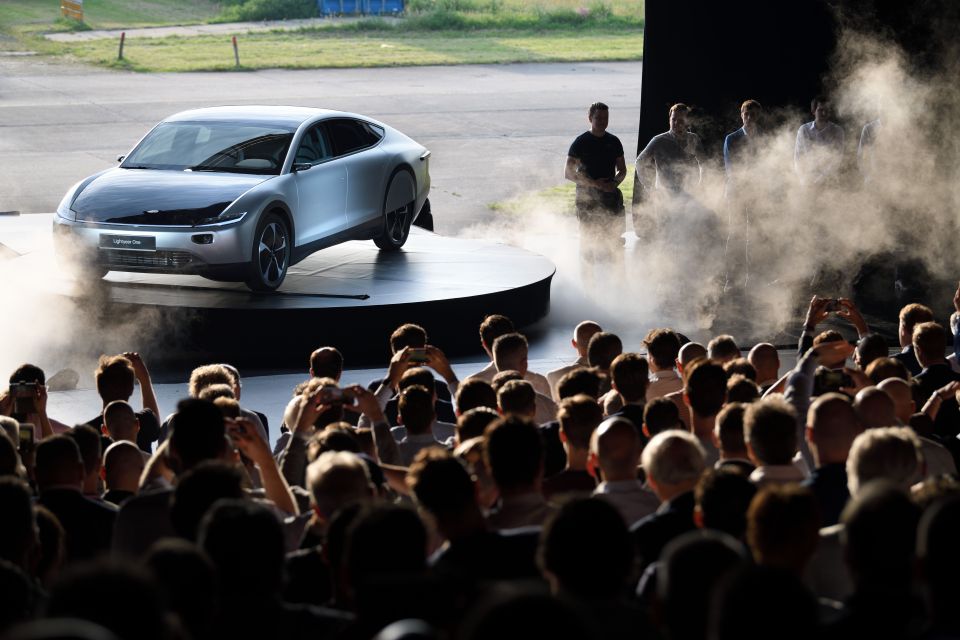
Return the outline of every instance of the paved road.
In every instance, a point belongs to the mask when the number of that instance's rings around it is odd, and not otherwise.
[[[286,104],[324,107],[365,113],[395,126],[431,149],[432,197],[438,232],[454,234],[468,225],[491,220],[488,204],[523,191],[542,189],[562,183],[562,167],[569,141],[586,127],[586,106],[599,98],[612,106],[611,131],[620,136],[629,155],[636,146],[641,74],[640,62],[528,64],[338,70],[271,70],[236,73],[140,74],[75,66],[34,57],[0,57],[0,211],[17,210],[26,213],[54,211],[64,191],[77,180],[113,164],[117,155],[125,153],[157,120],[182,109],[220,104]]]

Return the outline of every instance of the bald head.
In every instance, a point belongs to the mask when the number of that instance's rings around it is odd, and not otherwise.
[[[897,378],[889,378],[877,384],[877,388],[888,394],[893,401],[895,409],[894,409],[896,417],[904,424],[909,424],[910,418],[916,411],[916,405],[912,393],[911,385],[904,380]]]
[[[806,436],[819,466],[845,462],[853,442],[862,429],[859,419],[849,398],[840,393],[827,393],[819,397],[811,406],[808,412]]]
[[[124,441],[118,441],[109,446],[104,455],[105,484],[108,490],[119,490],[136,492],[139,484],[139,480],[145,465],[144,455],[137,446],[130,442]]]
[[[707,349],[701,344],[694,342],[688,342],[680,348],[677,359],[681,369],[694,360],[701,358],[705,358],[707,355]]]
[[[136,438],[139,431],[139,422],[135,412],[131,405],[122,399],[108,403],[103,411],[103,426],[110,438],[116,441],[123,441],[136,442]]]
[[[764,382],[770,380],[774,380],[778,377],[780,364],[779,356],[776,348],[771,343],[761,343],[754,346],[750,351],[748,355],[749,362],[753,365],[757,372],[757,382]]]
[[[636,479],[641,452],[641,447],[638,433],[633,423],[623,418],[609,418],[601,423],[593,433],[591,437],[590,448],[591,457],[602,472],[603,480],[609,482]]]
[[[573,338],[573,346],[577,349],[578,353],[581,357],[586,357],[590,340],[595,334],[599,333],[603,330],[600,325],[594,321],[586,320],[578,324],[575,328]]]
[[[854,398],[854,407],[865,429],[893,426],[897,426],[897,418],[893,399],[884,391],[874,386],[863,388]]]

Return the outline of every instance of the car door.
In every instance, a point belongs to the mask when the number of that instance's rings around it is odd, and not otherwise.
[[[346,216],[349,227],[355,228],[380,217],[384,194],[384,182],[388,155],[380,148],[379,143],[383,136],[383,129],[370,123],[350,118],[336,118],[325,121],[325,126],[337,154],[346,162],[349,186],[346,203]]]
[[[297,188],[299,204],[296,220],[298,246],[316,241],[344,229],[347,225],[345,213],[347,194],[347,169],[344,159],[335,157],[328,136],[321,123],[310,128],[302,138],[294,160],[295,182]]]

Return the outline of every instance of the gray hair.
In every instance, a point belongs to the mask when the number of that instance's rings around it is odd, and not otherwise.
[[[645,447],[642,453],[642,465],[647,475],[659,484],[673,485],[698,479],[706,467],[705,451],[695,436],[689,432],[673,429],[656,434]]]
[[[906,490],[913,484],[921,479],[923,460],[920,438],[910,428],[898,427],[883,427],[868,430],[857,436],[852,445],[846,464],[848,479],[848,488],[851,496],[856,496],[861,487],[874,479],[885,479]]]
[[[341,508],[353,502],[369,500],[375,492],[369,470],[364,461],[354,453],[342,451],[326,451],[307,467],[307,484],[312,500],[324,518],[329,519]]]

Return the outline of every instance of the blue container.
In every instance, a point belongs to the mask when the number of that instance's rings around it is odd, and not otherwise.
[[[404,0],[317,0],[318,10],[321,16],[338,15],[395,15],[404,12]]]

